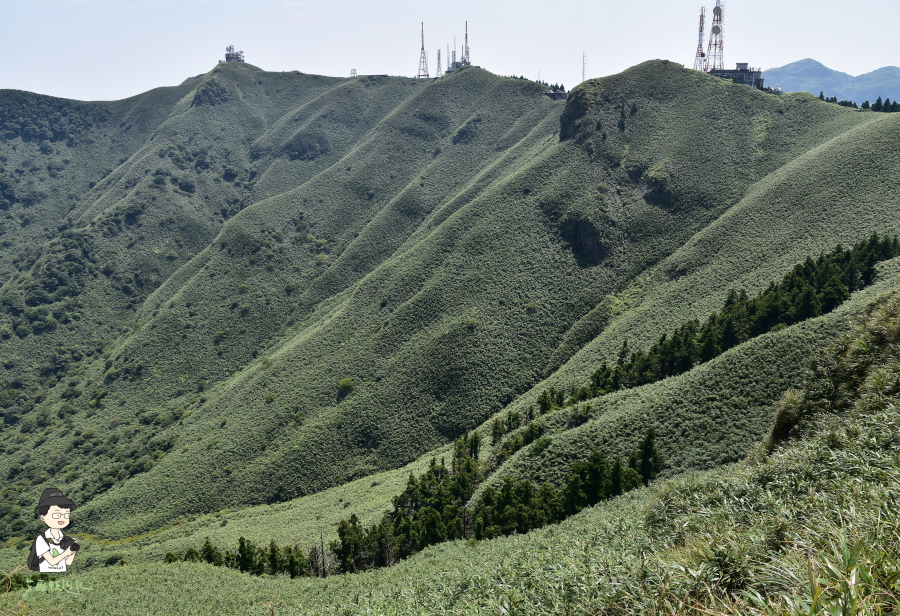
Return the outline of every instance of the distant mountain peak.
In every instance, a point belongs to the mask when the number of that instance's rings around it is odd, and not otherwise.
[[[804,91],[817,95],[821,92],[828,96],[835,96],[842,100],[850,100],[860,103],[866,100],[874,101],[879,96],[894,99],[900,98],[900,70],[896,67],[883,67],[862,75],[855,76],[832,69],[811,58],[806,58],[783,66],[766,70],[763,76],[768,84],[780,86],[785,92]]]
[[[792,63],[791,63],[780,68],[797,67],[804,67],[811,66],[824,68],[828,68],[823,64],[816,60],[812,58],[805,58]]]

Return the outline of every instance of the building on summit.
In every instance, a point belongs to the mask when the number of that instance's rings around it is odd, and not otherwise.
[[[230,45],[226,47],[225,62],[245,62],[244,57],[244,51],[235,51],[234,45]]]
[[[724,79],[730,79],[734,82],[762,90],[764,89],[763,82],[762,73],[761,69],[749,67],[749,63],[737,63],[736,68],[732,70],[724,69],[715,69],[709,70],[709,74]]]

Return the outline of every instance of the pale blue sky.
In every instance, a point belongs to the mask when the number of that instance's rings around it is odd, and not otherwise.
[[[715,0],[648,0],[644,2],[461,0],[430,2],[411,0],[245,0],[0,0],[0,41],[5,57],[0,66],[0,86],[85,100],[120,99],[160,86],[177,84],[188,77],[209,71],[224,54],[225,45],[232,44],[245,51],[247,61],[265,70],[348,76],[353,67],[361,74],[415,75],[419,58],[419,23],[424,20],[430,71],[434,72],[436,50],[462,41],[464,22],[468,19],[472,62],[500,75],[518,74],[572,87],[582,80],[582,52],[587,54],[587,77],[610,75],[647,59],[663,58],[691,66],[696,45],[699,10],[703,4],[710,13]],[[897,29],[900,24],[900,3],[827,3],[804,0],[732,0],[726,3],[725,66],[744,61],[766,70],[811,56],[831,68],[855,75],[900,62]]]

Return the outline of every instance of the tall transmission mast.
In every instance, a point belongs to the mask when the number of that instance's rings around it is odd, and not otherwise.
[[[463,52],[464,55],[463,60],[464,65],[470,65],[470,61],[468,41],[467,20],[465,23],[465,40]]]
[[[698,42],[693,69],[699,71],[706,71],[706,55],[703,50],[705,23],[705,7],[701,7]]]
[[[582,81],[583,83],[586,79],[586,54],[587,53],[583,52],[583,56],[582,77]]]
[[[716,0],[716,5],[713,10],[713,24],[710,33],[710,37],[708,47],[706,67],[707,72],[714,70],[724,70],[724,60],[723,56],[724,42],[724,7],[721,3],[721,0]]]
[[[421,28],[421,49],[419,67],[418,71],[417,78],[426,78],[426,79],[430,77],[428,70],[427,56],[424,47],[424,23],[422,23]]]
[[[442,74],[441,51],[438,47],[437,52],[436,73],[436,77],[440,77]]]

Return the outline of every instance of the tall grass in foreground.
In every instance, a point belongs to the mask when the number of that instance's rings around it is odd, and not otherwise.
[[[649,529],[678,556],[670,562],[675,574],[660,587],[658,609],[674,613],[771,614],[900,614],[900,425],[896,410],[900,388],[900,300],[897,295],[873,311],[866,325],[818,358],[804,390],[785,394],[767,448],[776,450],[766,459],[761,452],[727,482],[677,494],[678,482],[648,512]],[[778,446],[790,437],[805,436],[807,440]],[[680,515],[672,516],[675,502]]]

